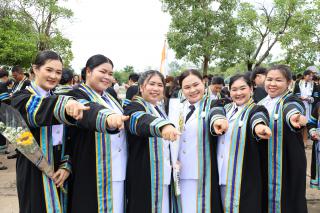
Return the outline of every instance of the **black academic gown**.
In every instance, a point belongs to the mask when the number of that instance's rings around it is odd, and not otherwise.
[[[128,150],[129,154],[127,170],[127,188],[126,192],[127,196],[127,213],[144,213],[157,212],[155,211],[157,204],[161,206],[161,202],[156,204],[152,202],[152,186],[151,188],[153,177],[150,172],[156,170],[157,167],[152,167],[149,165],[154,165],[150,159],[150,156],[154,156],[154,154],[150,155],[151,151],[150,144],[159,143],[159,141],[156,142],[152,139],[160,137],[160,131],[161,127],[167,124],[171,124],[168,121],[162,120],[151,114],[139,96],[135,100],[125,107],[125,114],[130,116],[130,120],[125,122],[128,138]],[[209,189],[210,193],[205,195],[206,200],[209,200],[210,204],[202,202],[205,207],[200,211],[210,212],[222,212],[220,194],[218,184],[218,175],[216,153],[216,143],[206,143],[206,147],[209,147],[208,151],[205,158],[210,161],[205,164],[211,165],[211,173],[206,176],[206,181],[211,181],[211,189]],[[175,196],[172,192],[171,197],[171,211],[175,212],[179,212],[179,198],[175,198]],[[211,103],[209,99],[205,99],[204,109],[207,113],[210,109]],[[210,142],[212,139],[208,131],[207,133],[205,142]],[[203,121],[206,127],[208,127],[205,117]],[[173,183],[169,186],[172,187]]]
[[[50,126],[62,124],[70,124],[74,120],[65,114],[64,106],[69,97],[59,96],[54,95],[44,98],[36,95],[32,92],[26,89],[18,92],[13,95],[11,104],[19,111],[26,122],[36,140],[40,146],[47,146],[49,151],[50,158],[47,153],[43,154],[53,162],[55,172],[59,168],[63,168],[71,171],[70,150],[67,144],[62,148],[63,156],[60,150],[53,150],[51,140],[52,134]],[[16,179],[20,213],[34,213],[57,212],[66,212],[64,208],[66,207],[65,198],[62,194],[59,189],[56,189],[54,183],[43,179],[42,172],[30,161],[19,152],[16,162]],[[45,195],[44,188],[44,183],[50,188],[50,192]],[[55,196],[51,197],[50,195],[55,195],[58,194],[58,198]]]
[[[105,107],[91,100],[88,94],[89,94],[78,88],[83,88],[82,85],[78,85],[75,89],[67,93],[67,95],[72,96],[84,104],[89,106],[90,110],[83,112],[83,119],[77,122],[77,126],[70,127],[68,133],[68,140],[72,145],[73,154],[72,161],[73,170],[70,183],[69,204],[69,212],[81,213],[94,212],[112,212],[112,197],[103,197],[102,202],[98,203],[97,176],[97,164],[103,163],[98,160],[96,149],[97,140],[96,135],[98,131],[104,134],[100,135],[103,139],[105,134],[113,133],[117,133],[116,129],[113,131],[106,129],[106,119],[108,115],[114,113],[105,108]],[[103,179],[109,184],[111,184],[111,177]],[[111,190],[108,184],[104,186],[105,191]],[[106,168],[107,173],[111,174],[111,167]],[[105,129],[100,129],[99,122]],[[111,143],[106,141],[102,143]],[[106,156],[111,155],[108,152]],[[107,162],[105,158],[103,162]],[[108,203],[108,198],[111,203]]]
[[[24,90],[28,85],[29,87],[31,83],[29,79],[25,78],[23,80],[19,82],[15,82],[12,88],[12,93],[15,93],[19,91]]]
[[[319,151],[317,150],[317,146],[319,146],[319,141],[315,140],[313,140],[312,150],[311,165],[311,174],[310,187],[312,188],[319,189],[320,191],[320,165],[317,160],[317,154]],[[319,115],[320,117],[319,111],[320,107],[320,103],[318,103],[315,107],[312,112],[311,117],[307,125],[310,134],[312,131],[316,131],[316,128],[320,128],[319,123]]]
[[[282,111],[280,111],[275,115],[270,115],[270,125],[273,137],[277,134],[282,133],[282,137],[279,139],[277,144],[282,144],[282,149],[278,149],[275,153],[277,153],[276,158],[277,163],[272,163],[273,158],[269,158],[265,156],[266,161],[264,161],[264,168],[273,168],[263,173],[264,186],[268,186],[268,193],[264,193],[264,205],[265,207],[264,212],[276,212],[289,213],[293,212],[298,213],[303,213],[307,212],[306,193],[306,157],[301,131],[292,127],[289,120],[288,120],[291,114],[298,113],[304,114],[305,109],[304,105],[298,97],[288,92],[283,98],[283,106]],[[268,145],[268,151],[270,156],[272,150],[276,148],[270,139]],[[277,131],[271,124],[276,121],[276,117],[278,117]],[[281,178],[277,178],[273,179],[273,184],[270,177],[279,177],[275,174],[281,174]],[[280,191],[274,190],[276,186],[282,186]],[[276,173],[274,171],[275,168],[279,168]],[[282,113],[282,119],[280,119],[280,113]],[[281,125],[283,130],[284,131],[279,130]],[[258,103],[263,104],[264,100]]]
[[[158,212],[155,209],[162,205],[161,199],[160,198],[153,202],[152,203],[151,176],[150,155],[152,147],[149,147],[149,140],[155,143],[162,143],[161,139],[159,139],[161,127],[171,123],[163,119],[159,118],[155,115],[147,112],[151,108],[146,107],[141,97],[137,97],[130,103],[125,108],[125,115],[129,115],[130,119],[124,123],[127,131],[128,143],[128,152],[127,177],[126,189],[127,205],[126,212],[133,213],[139,212],[140,213]],[[157,166],[154,171],[162,172]],[[159,187],[163,186],[159,184],[154,184]],[[155,194],[155,198],[158,192],[156,189]],[[162,159],[158,160],[162,162]]]
[[[317,103],[318,103],[320,99],[319,95],[320,89],[319,84],[318,86],[315,82],[313,88],[313,89],[311,97],[313,98],[313,102],[311,103],[312,109],[314,108]],[[294,94],[298,97],[301,97],[301,92],[300,85],[302,80],[297,80],[299,81],[296,81],[294,86],[293,93]],[[311,110],[310,115],[312,111],[313,110]]]
[[[264,88],[262,87],[256,87],[255,89],[254,87],[253,95],[253,99],[255,103],[258,103],[260,101],[268,95]]]
[[[254,128],[257,124],[262,123],[268,125],[269,121],[268,111],[262,106],[256,106],[251,99],[251,104],[247,110],[247,117],[244,113],[243,121],[243,125],[238,122],[244,112],[239,115],[234,122],[233,134],[237,134],[237,131],[241,131],[245,126],[246,130],[240,134],[245,134],[245,139],[239,140],[239,141],[231,139],[229,158],[228,171],[226,186],[225,211],[228,212],[238,212],[242,213],[253,212],[263,212],[263,194],[267,188],[263,184],[263,175],[266,171],[265,167],[263,167],[263,160],[265,160],[267,140],[260,140],[254,133]],[[225,116],[232,108],[233,103],[231,103],[224,106],[224,108],[220,107],[213,108],[212,113],[215,120],[221,118],[221,115]],[[238,176],[234,171],[236,164],[240,169]],[[232,193],[237,188],[241,189],[238,194],[236,192]],[[215,136],[214,139],[216,144],[219,137]],[[239,147],[243,147],[244,152],[240,152],[241,148]],[[232,158],[232,152],[236,157]],[[244,159],[241,164],[240,159]],[[230,189],[230,193],[228,193],[228,188]],[[233,128],[230,125],[229,128]]]
[[[2,82],[0,82],[0,103],[3,103],[1,102],[8,104],[10,104],[10,99],[8,91],[7,84]],[[7,148],[6,141],[5,137],[0,134],[0,151],[2,151],[6,149]]]

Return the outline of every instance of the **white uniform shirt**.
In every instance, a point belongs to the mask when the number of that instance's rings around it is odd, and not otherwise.
[[[212,93],[211,92],[210,99],[213,100],[217,100],[218,98],[218,96],[216,94]]]
[[[261,104],[259,103],[260,106],[262,103],[264,107],[268,110],[269,115],[270,117],[272,113],[276,105],[276,104],[280,98],[282,96],[280,96],[273,98],[272,98],[268,95],[263,101]]]
[[[236,118],[239,116],[244,106],[237,106],[234,103],[231,109],[227,114],[226,116],[228,121],[229,126],[227,132],[223,135],[218,137],[217,158],[218,163],[219,181],[219,185],[226,185],[227,179],[228,166],[229,156],[230,151],[231,139]],[[236,107],[238,108],[238,111],[234,114]]]
[[[313,86],[312,82],[307,82],[303,81],[300,86],[301,97],[310,97],[312,96]],[[306,83],[308,84],[305,84]]]
[[[312,95],[313,90],[313,86],[312,82],[307,82],[303,81],[300,86],[301,97],[311,97]],[[303,101],[304,104],[306,109],[306,115],[308,120],[310,119],[311,111],[311,107],[308,101]]]
[[[194,104],[195,108],[194,112],[188,120],[188,121],[184,123],[184,127],[181,134],[180,138],[179,157],[179,161],[181,164],[180,179],[198,179],[198,130],[198,122],[197,115],[199,108],[199,102]],[[184,121],[186,120],[186,116],[190,111],[189,106],[191,105],[188,101],[184,106],[183,111]]]
[[[124,181],[126,177],[127,156],[126,134],[124,129],[121,129],[119,133],[115,134],[110,134],[111,145],[112,161],[112,181]],[[106,101],[107,105],[114,111],[118,114],[122,114],[121,110],[118,107],[109,97],[104,96],[105,100],[106,98],[110,101]]]
[[[166,140],[162,140],[163,142],[163,184],[166,185],[170,185],[171,179],[171,170],[172,170],[170,158],[170,150],[169,148],[170,142]],[[154,108],[156,107],[151,104],[150,104],[154,109],[153,111],[155,112],[157,117],[164,117],[160,115],[160,113]],[[162,114],[164,115],[164,113],[162,110]],[[158,108],[160,108],[159,106]]]
[[[59,145],[62,144],[63,134],[64,129],[62,124],[58,125],[52,125],[52,140],[53,146]],[[37,86],[36,90],[41,96],[42,97],[46,97],[50,96],[50,91],[47,91],[38,86]]]

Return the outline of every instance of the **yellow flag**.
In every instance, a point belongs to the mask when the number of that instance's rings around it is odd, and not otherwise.
[[[164,76],[165,78],[167,75],[167,70],[166,66],[167,60],[167,42],[165,39],[162,51],[161,58],[160,71]]]

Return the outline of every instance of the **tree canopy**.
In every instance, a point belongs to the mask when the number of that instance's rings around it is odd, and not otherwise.
[[[29,67],[37,52],[42,50],[49,49],[58,52],[63,58],[65,66],[69,66],[73,56],[71,49],[71,41],[64,37],[58,26],[59,21],[63,20],[67,20],[71,18],[73,14],[71,10],[58,5],[58,0],[16,0],[12,1],[6,0],[0,1],[0,64],[11,65],[16,65],[18,64],[25,67]]]
[[[320,47],[319,25],[320,13],[320,0],[273,0],[272,4],[268,3],[254,3],[246,1],[234,0],[229,1],[225,0],[214,1],[210,0],[162,0],[164,7],[164,11],[169,13],[172,18],[169,31],[167,36],[169,45],[176,53],[177,58],[184,58],[198,64],[202,63],[203,67],[203,73],[207,74],[209,64],[224,70],[231,66],[238,64],[245,64],[247,70],[252,70],[254,67],[259,66],[263,63],[271,63],[280,62],[288,64],[295,70],[301,70],[307,66],[313,64],[319,59]],[[213,10],[211,6],[214,2],[219,2],[220,6],[217,11]],[[272,50],[277,57],[275,60],[271,54]]]

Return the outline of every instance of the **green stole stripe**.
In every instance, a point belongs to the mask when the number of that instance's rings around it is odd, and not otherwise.
[[[61,207],[57,189],[52,179],[47,176],[43,173],[42,174],[43,185],[45,198],[47,212],[53,212],[58,213],[63,212]],[[54,163],[53,150],[52,141],[48,139],[50,138],[51,140],[52,134],[51,127],[41,127],[40,130],[40,146],[45,158],[48,160],[49,164],[53,165]]]
[[[112,159],[111,146],[110,135],[107,133],[103,133],[95,132],[96,161],[97,196],[98,204],[98,212],[107,212],[112,213],[113,211],[112,183]],[[88,86],[84,84],[80,84],[79,89],[88,95],[91,101],[98,103],[104,106],[109,109],[109,107],[99,94],[98,94]],[[107,94],[110,99],[118,106],[121,111],[123,111],[122,108],[114,98],[108,94]]]
[[[209,137],[210,127],[208,124],[208,115],[210,110],[211,104],[210,97],[204,96],[199,104],[199,111],[197,112],[198,126],[198,134],[197,138],[198,148],[198,177],[197,204],[197,212],[211,212],[211,171],[210,148],[210,144]]]
[[[151,205],[152,213],[161,213],[162,211],[163,186],[163,145],[162,138],[158,137],[149,137],[148,141],[149,143],[150,168],[151,186]],[[134,100],[141,104],[145,108],[146,112],[155,115],[155,113],[149,103],[148,103],[138,96],[137,95],[134,99]]]
[[[112,169],[111,148],[111,144],[110,137],[103,133],[95,132],[96,146],[96,164],[97,186],[98,209],[98,212],[113,212],[112,186]]]
[[[225,200],[225,212],[239,212],[240,202],[242,175],[243,161],[245,149],[246,141],[246,136],[247,126],[249,115],[252,109],[255,105],[251,98],[248,103],[237,118],[234,125],[231,138],[231,143],[229,155],[228,166],[227,180]],[[242,126],[240,126],[240,122],[242,122]]]
[[[63,212],[67,212],[68,198],[67,194],[68,192],[68,181],[65,181],[63,185],[63,187],[66,192],[66,193],[61,190],[60,191],[60,199],[61,205],[63,209]],[[65,154],[65,145],[66,131],[67,131],[64,125],[63,135],[63,139],[61,154],[61,158],[62,160]]]
[[[88,86],[85,84],[83,83],[79,85],[79,89],[88,95],[91,101],[98,103],[104,106],[109,109],[109,107],[106,103],[101,97],[101,96]],[[123,109],[121,105],[108,93],[105,93],[108,97],[109,98],[114,102],[121,111],[123,114]]]
[[[270,117],[270,127],[272,131],[272,134],[269,140],[268,149],[268,175],[269,173],[268,180],[268,212],[281,212],[281,200],[282,180],[282,176],[283,144],[283,109],[284,101],[291,93],[287,93],[279,99],[274,110],[273,111]]]
[[[43,186],[45,198],[47,212],[53,212],[57,213],[64,212],[61,206],[58,194],[58,192],[53,180],[48,177],[43,173],[42,174]],[[51,127],[41,127],[40,130],[40,142],[39,140],[41,151],[43,152],[44,156],[51,165],[54,165],[53,146],[51,139],[52,139],[52,132]],[[28,91],[34,95],[39,95],[36,89],[36,84],[33,82],[31,82],[31,86],[27,87]]]

